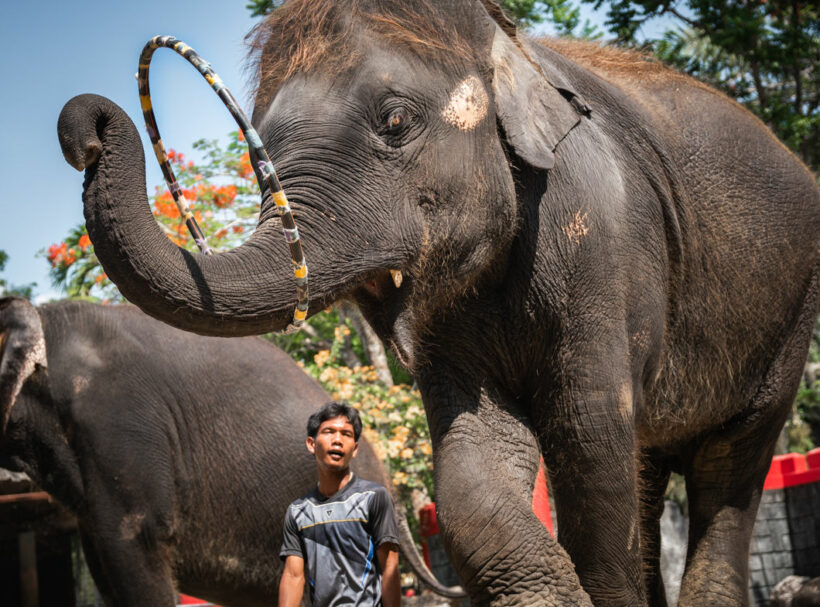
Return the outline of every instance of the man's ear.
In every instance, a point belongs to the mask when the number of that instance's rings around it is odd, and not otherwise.
[[[513,38],[496,23],[491,50],[491,60],[494,70],[492,84],[495,100],[496,111],[508,143],[518,156],[536,168],[551,169],[555,165],[554,152],[557,145],[580,120],[581,116],[566,98],[546,78],[524,53]]]
[[[359,442],[357,440],[355,443],[354,449],[352,453],[352,458],[355,458],[357,455],[359,446]]]
[[[315,440],[313,437],[309,436],[306,439],[305,443],[308,450],[311,454],[315,454]]]

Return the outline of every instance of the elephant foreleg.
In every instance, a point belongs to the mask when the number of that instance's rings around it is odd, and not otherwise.
[[[642,566],[640,521],[637,494],[636,456],[635,452],[630,383],[625,381],[620,389],[601,387],[590,389],[576,387],[557,399],[555,406],[538,420],[542,446],[552,485],[558,519],[558,539],[571,557],[582,584],[596,606],[633,607],[646,604]]]
[[[98,517],[88,525],[93,529],[93,533],[83,537],[83,544],[93,576],[107,604],[119,607],[171,607],[176,604],[172,574],[167,559],[158,545],[150,546],[139,533],[133,533],[132,522],[128,514],[117,518],[114,511],[109,511],[102,520]],[[109,514],[114,515],[121,523],[113,526]]]
[[[83,545],[90,558],[88,562],[95,580],[100,580],[100,588],[109,603],[118,607],[173,607],[176,594],[167,546],[161,524],[156,518],[148,496],[149,490],[138,492],[139,485],[129,486],[118,478],[128,478],[127,474],[112,476],[98,469],[112,462],[111,458],[86,471],[87,486],[86,495],[87,507],[80,517],[83,530]]]
[[[820,297],[820,275],[815,275],[812,286],[801,311],[755,394],[744,411],[692,446],[685,465],[685,472],[690,520],[687,560],[681,587],[679,605],[684,606],[715,604],[730,606],[748,605],[749,601],[748,574],[749,545],[763,486],[777,438],[789,413],[802,371]]]
[[[661,546],[660,520],[664,509],[664,495],[671,473],[668,463],[661,458],[644,452],[639,460],[639,489],[641,532],[641,549],[644,566],[644,575],[648,604],[652,607],[667,607],[666,592],[660,566]]]
[[[534,481],[539,463],[539,449],[527,421],[516,409],[486,390],[456,394],[450,386],[439,391],[421,385],[433,437],[436,477],[436,500],[443,541],[473,605],[512,606],[582,606],[591,604],[581,587],[567,555],[532,512],[531,499]]]
[[[85,561],[90,571],[96,587],[105,604],[113,607],[115,602],[110,585],[104,573],[104,569],[100,561],[92,540],[88,531],[80,528],[80,537]]]

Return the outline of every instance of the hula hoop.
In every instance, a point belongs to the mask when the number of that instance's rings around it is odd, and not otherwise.
[[[206,255],[214,254],[196,221],[176,179],[160,136],[151,102],[148,79],[150,62],[155,50],[162,47],[171,49],[183,57],[199,71],[224,103],[245,136],[251,158],[255,160],[254,172],[261,191],[265,182],[268,186],[283,226],[283,234],[291,254],[297,288],[297,300],[292,322],[282,333],[287,334],[295,332],[304,324],[309,306],[308,271],[303,252],[299,233],[286,196],[273,166],[260,138],[236,100],[208,63],[188,45],[172,36],[157,36],[148,42],[141,52],[137,77],[138,81],[140,100],[147,131],[166,182],[182,217],[201,252]]]

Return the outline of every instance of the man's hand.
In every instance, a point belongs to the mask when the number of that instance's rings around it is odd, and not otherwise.
[[[383,543],[377,549],[377,556],[382,574],[382,601],[383,607],[399,607],[401,600],[401,589],[398,562],[398,545],[391,543]],[[283,606],[280,599],[280,607]]]
[[[305,583],[304,566],[304,559],[297,556],[290,555],[286,557],[285,566],[280,582],[278,607],[299,607],[303,596]]]

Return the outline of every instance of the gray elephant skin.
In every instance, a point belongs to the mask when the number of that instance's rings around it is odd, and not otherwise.
[[[436,497],[443,542],[474,605],[664,605],[665,599],[658,565],[661,500],[671,470],[686,476],[691,521],[680,605],[745,605],[750,534],[774,443],[792,405],[820,300],[820,197],[813,175],[754,116],[720,93],[644,57],[581,42],[529,40],[489,0],[291,0],[258,27],[252,37],[259,76],[253,120],[291,201],[309,267],[312,313],[341,298],[352,298],[420,385],[434,446]],[[245,245],[220,255],[202,256],[175,247],[158,228],[146,202],[143,151],[130,119],[111,101],[92,95],[72,99],[57,124],[63,152],[70,164],[85,171],[85,218],[98,257],[125,296],[151,315],[192,332],[238,336],[283,328],[290,321],[296,296],[289,258],[270,192],[264,192],[259,227]],[[556,503],[559,533],[557,543],[532,514],[529,501],[541,453],[545,459]]]
[[[283,352],[260,338],[229,339],[200,337],[160,323],[130,306],[100,306],[79,302],[65,302],[36,308],[23,299],[0,299],[0,413],[7,422],[0,443],[0,466],[26,473],[77,515],[80,537],[92,575],[108,605],[154,607],[174,605],[175,584],[184,592],[227,606],[275,605],[282,566],[279,556],[284,515],[290,502],[316,486],[315,462],[304,446],[307,417],[330,397]],[[460,589],[443,589],[424,567],[414,546],[401,508],[397,508],[402,552],[419,575],[445,593],[459,595]],[[390,486],[390,479],[364,438],[352,469],[363,477]]]

